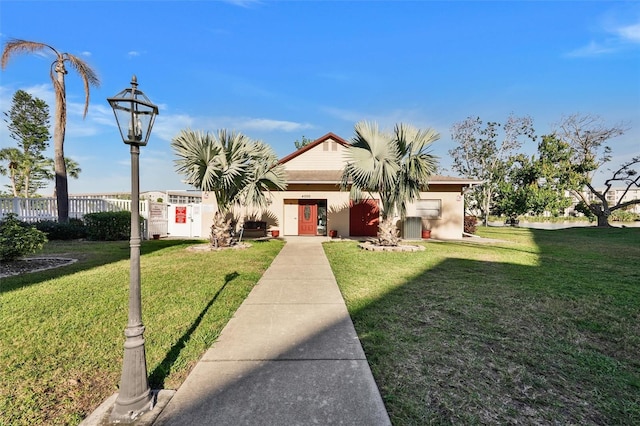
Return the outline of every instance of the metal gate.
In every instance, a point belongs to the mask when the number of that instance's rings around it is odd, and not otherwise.
[[[167,232],[169,236],[174,237],[201,238],[201,204],[175,204],[177,205],[168,204],[168,227]]]

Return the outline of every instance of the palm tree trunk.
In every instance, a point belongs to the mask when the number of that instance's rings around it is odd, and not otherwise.
[[[57,80],[54,85],[56,96],[55,115],[54,138],[54,159],[55,181],[55,190],[57,203],[58,219],[60,223],[67,223],[69,218],[68,193],[66,166],[64,159],[64,146],[66,122],[66,97],[64,76],[66,72],[63,61],[59,61],[56,67]]]
[[[24,179],[24,198],[29,198],[30,194],[29,187],[29,172],[28,170]]]
[[[18,197],[19,195],[17,188],[16,181],[17,177],[14,169],[10,167],[11,172],[10,179],[11,183],[11,187],[13,192],[14,197]]]

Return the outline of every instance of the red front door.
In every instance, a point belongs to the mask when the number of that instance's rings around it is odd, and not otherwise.
[[[299,200],[298,219],[298,235],[316,235],[317,229],[317,202],[309,200],[307,201]]]
[[[352,204],[350,208],[350,236],[376,236],[378,231],[379,219],[379,209],[377,200],[365,200],[357,204]]]

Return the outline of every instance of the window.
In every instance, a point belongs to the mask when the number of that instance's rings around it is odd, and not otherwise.
[[[432,219],[437,219],[441,218],[441,199],[427,199],[425,200],[418,200],[417,205],[417,215],[423,218]]]
[[[325,140],[323,143],[323,151],[337,151],[338,149],[338,144],[336,141],[332,140]]]
[[[169,204],[195,204],[203,202],[200,196],[189,196],[181,195],[169,194],[169,201],[168,199]]]

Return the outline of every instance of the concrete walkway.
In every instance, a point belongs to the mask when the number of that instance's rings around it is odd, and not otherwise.
[[[390,425],[390,421],[343,300],[321,245],[323,238],[287,237],[287,243],[222,332],[219,338],[205,354],[156,420],[154,426],[179,425],[305,425],[314,424],[369,425]]]

